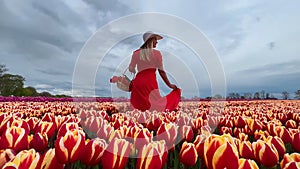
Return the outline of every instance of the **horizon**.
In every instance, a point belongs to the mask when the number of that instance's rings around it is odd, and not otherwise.
[[[293,99],[294,93],[300,89],[300,59],[298,55],[300,49],[297,45],[300,37],[300,26],[297,22],[300,18],[300,12],[297,8],[300,2],[295,0],[289,3],[276,0],[271,3],[267,1],[242,1],[233,3],[233,1],[200,2],[193,0],[188,3],[180,1],[153,1],[137,2],[130,0],[125,2],[113,1],[106,2],[85,0],[79,1],[28,1],[24,2],[4,0],[0,2],[0,30],[1,64],[5,64],[11,74],[19,74],[25,78],[25,87],[32,86],[39,92],[45,91],[55,95],[114,97],[128,97],[129,93],[118,91],[114,85],[108,82],[111,76],[120,74],[128,63],[131,55],[142,43],[141,33],[150,29],[165,36],[158,44],[157,49],[163,53],[164,65],[171,81],[179,85],[182,89],[182,96],[186,98],[198,97],[203,98],[220,94],[224,96],[234,92],[239,94],[261,92],[273,94],[277,98],[281,98],[283,91],[287,91]],[[126,18],[134,16],[146,19],[147,14],[152,15],[164,16],[174,18],[177,23],[166,22],[158,25],[150,25],[151,22],[159,24],[163,17],[156,20],[124,22]],[[94,41],[97,43],[90,43],[92,39],[97,39],[105,27],[109,27],[109,33],[105,34],[105,41]],[[158,75],[157,77],[162,95],[171,91],[163,83]],[[89,47],[90,57],[83,62],[79,62]],[[215,67],[211,66],[210,59],[215,59]],[[188,39],[188,37],[202,37],[202,39]],[[117,27],[112,25],[117,22],[123,23]],[[79,81],[76,81],[76,76],[80,76]],[[199,32],[191,32],[192,28]],[[131,34],[125,32],[132,29]],[[182,31],[186,27],[191,29]],[[214,53],[210,53],[210,47]]]

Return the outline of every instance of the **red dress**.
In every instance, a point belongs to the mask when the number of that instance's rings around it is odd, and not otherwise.
[[[132,83],[132,88],[130,100],[131,104],[133,107],[142,111],[149,110],[165,111],[168,110],[172,111],[177,107],[180,100],[181,93],[181,89],[176,89],[172,90],[169,94],[163,97],[160,94],[156,77],[156,69],[163,69],[162,62],[162,56],[159,50],[153,50],[150,56],[150,61],[145,61],[140,59],[140,49],[133,53],[129,67],[135,68],[136,65],[138,72]]]

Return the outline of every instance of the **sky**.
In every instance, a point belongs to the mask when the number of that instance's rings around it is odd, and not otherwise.
[[[65,0],[43,1],[29,0],[25,1],[13,0],[0,0],[0,64],[5,64],[9,73],[22,75],[26,79],[25,86],[34,86],[39,92],[47,91],[53,94],[63,94],[75,96],[128,97],[129,93],[119,91],[114,84],[108,83],[111,76],[121,74],[129,63],[132,52],[140,47],[143,42],[141,37],[142,33],[151,29],[163,35],[165,39],[159,40],[157,49],[162,52],[165,69],[171,81],[181,87],[183,97],[205,97],[219,93],[227,94],[233,92],[242,94],[264,91],[280,98],[283,91],[289,92],[292,98],[294,92],[300,88],[300,23],[300,1],[295,0],[287,1],[276,0],[272,1],[258,0],[223,1],[219,0],[206,1],[192,0],[188,1],[170,0],[159,1],[155,0],[136,1],[132,0],[123,1],[113,0],[102,1],[84,0]],[[162,95],[171,92],[157,75],[157,77]],[[147,21],[145,15],[156,16],[155,20]],[[127,19],[141,16],[141,19]],[[165,22],[164,17],[172,19]]]

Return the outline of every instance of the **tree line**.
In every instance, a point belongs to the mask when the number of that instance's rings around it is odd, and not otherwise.
[[[234,93],[234,92],[227,94],[229,95],[225,98],[232,99],[277,99],[274,95],[264,91],[263,89],[261,92],[256,92],[252,94],[253,93],[245,93],[242,95],[238,94],[240,93]],[[288,91],[284,91],[280,94],[282,95],[282,99],[286,100],[291,99],[293,99],[293,98],[290,97],[290,93],[286,92]],[[294,99],[295,99],[300,99],[300,90],[296,90],[294,94],[295,94]]]
[[[33,87],[32,86],[24,87],[25,78],[20,75],[16,75],[7,73],[8,70],[5,64],[0,64],[0,96],[30,96],[34,97],[38,96],[51,97],[69,97],[65,95],[53,95],[50,93],[45,91],[40,93]]]

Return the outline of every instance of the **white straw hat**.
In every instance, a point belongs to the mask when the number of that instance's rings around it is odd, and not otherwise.
[[[144,44],[143,42],[142,46],[150,39],[154,37],[156,37],[157,40],[163,39],[163,37],[162,36],[155,33],[151,31],[148,31],[143,34],[143,38]]]

